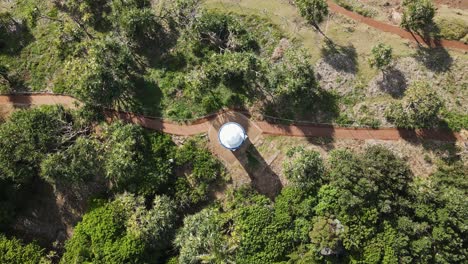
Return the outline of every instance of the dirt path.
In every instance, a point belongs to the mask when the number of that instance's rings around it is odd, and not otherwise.
[[[261,134],[266,134],[284,136],[313,137],[327,137],[339,139],[368,139],[391,140],[425,140],[446,141],[450,142],[459,141],[466,141],[460,134],[451,132],[432,129],[414,130],[391,128],[369,129],[371,128],[346,128],[333,126],[315,125],[287,125],[275,124],[262,121],[250,121],[259,129]],[[128,113],[108,110],[106,114],[108,120],[114,120],[118,119],[140,125],[146,128],[164,132],[165,133],[184,136],[188,136],[207,133],[214,123],[221,115],[225,116],[226,121],[242,122],[238,117],[243,114],[230,111],[202,118],[186,124],[176,123],[167,120]],[[79,101],[69,96],[48,94],[34,94],[30,95],[0,95],[0,105],[7,106],[19,106],[60,104],[71,108],[75,108],[79,105]]]
[[[425,40],[421,37],[417,35],[411,33],[399,27],[387,24],[358,14],[348,10],[336,4],[329,0],[328,5],[331,11],[342,14],[354,20],[358,21],[381,31],[397,35],[402,38],[406,39],[423,44],[426,44]],[[441,40],[431,40],[430,47],[437,47],[454,48],[464,50],[468,50],[468,45],[465,44],[459,41]]]

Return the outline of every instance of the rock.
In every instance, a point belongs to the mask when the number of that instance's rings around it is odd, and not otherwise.
[[[402,14],[397,11],[398,10],[392,9],[391,18],[392,22],[396,24],[400,24],[402,20]]]

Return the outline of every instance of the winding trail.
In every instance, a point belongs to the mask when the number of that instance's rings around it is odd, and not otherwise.
[[[443,40],[444,39],[438,40],[431,39],[430,43],[426,43],[426,41],[420,36],[412,33],[401,28],[397,26],[392,25],[366,17],[348,10],[336,4],[330,0],[328,0],[328,6],[332,12],[339,13],[359,22],[363,23],[371,27],[379,30],[385,32],[397,35],[405,39],[422,44],[426,44],[431,47],[437,47],[454,48],[462,50],[468,50],[468,45],[463,43],[459,41]]]
[[[450,142],[461,141],[467,141],[458,133],[435,129],[421,129],[415,130],[391,128],[381,128],[377,129],[365,128],[347,128],[328,125],[310,124],[303,124],[287,125],[251,120],[247,118],[252,125],[262,134],[284,136],[311,137],[328,137],[338,139],[354,139],[363,140],[367,139],[390,140],[429,140]],[[184,136],[189,136],[206,133],[213,127],[214,122],[222,117],[224,121],[243,122],[249,114],[229,110],[216,113],[193,121],[189,123],[175,123],[164,119],[145,116],[132,113],[108,110],[105,112],[107,120],[121,120],[140,125],[146,128],[159,131],[170,134]],[[79,107],[80,102],[72,97],[63,95],[45,94],[33,94],[29,95],[21,94],[13,95],[0,95],[0,105],[18,107],[60,104],[66,107],[73,108]]]

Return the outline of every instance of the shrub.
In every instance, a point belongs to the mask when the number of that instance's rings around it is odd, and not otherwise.
[[[390,46],[380,43],[372,48],[372,56],[369,62],[371,66],[383,71],[389,66],[392,60],[392,49]]]
[[[436,23],[440,31],[439,33],[440,37],[444,39],[455,40],[460,40],[467,36],[468,32],[468,25],[464,20],[455,18],[439,18],[441,19],[436,19]]]
[[[81,263],[85,262],[102,263],[144,263],[157,261],[168,245],[174,230],[175,210],[172,202],[166,197],[155,196],[151,208],[147,209],[143,198],[128,194],[118,195],[114,201],[101,204],[84,215],[82,220],[75,228],[73,237],[67,241],[65,247],[65,252],[60,263]]]
[[[315,151],[311,150],[307,150],[300,148],[295,151],[288,153],[290,154],[294,153],[290,159],[283,164],[283,169],[284,173],[289,180],[300,187],[309,190],[318,190],[322,183],[322,178],[325,171],[322,159],[319,153]]]
[[[146,131],[139,126],[117,122],[104,128],[103,139],[105,140],[104,149],[104,166],[106,177],[111,180],[116,191],[120,191],[124,190],[139,194],[151,195],[165,187],[172,172],[173,166],[172,162],[174,146],[169,136],[159,133],[153,133]]]
[[[411,85],[406,92],[405,97],[399,102],[394,103],[386,110],[386,118],[397,126],[400,127],[416,128],[421,127],[431,127],[437,124],[439,120],[439,113],[443,106],[443,104],[436,93],[432,90],[428,83],[420,82],[416,82]]]
[[[346,9],[357,13],[363,16],[368,17],[373,17],[375,16],[375,12],[366,8],[360,3],[356,1],[342,0],[335,0],[336,3]]]
[[[208,199],[209,187],[217,181],[222,180],[223,170],[221,163],[213,157],[211,153],[206,148],[200,139],[190,139],[178,150],[175,158],[176,164],[185,170],[183,177],[178,177],[175,183],[175,196],[177,201],[183,206],[190,206],[195,205]]]
[[[9,239],[2,234],[0,234],[0,263],[21,264],[42,264],[51,263],[44,255],[44,250],[40,248],[40,247],[33,243],[24,245],[19,239],[13,238]]]

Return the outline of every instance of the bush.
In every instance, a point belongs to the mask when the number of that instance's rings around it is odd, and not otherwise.
[[[299,10],[302,17],[304,17],[307,21],[313,25],[318,28],[318,24],[322,22],[325,16],[328,15],[328,6],[325,0],[295,0],[295,3]]]
[[[439,113],[443,106],[443,104],[439,97],[431,88],[428,83],[422,82],[416,82],[411,85],[406,92],[405,96],[402,101],[394,103],[386,110],[386,118],[397,126],[410,128],[431,127],[437,125],[439,120]]]
[[[65,149],[65,150],[50,154],[41,162],[41,177],[52,183],[54,183],[58,181],[72,183],[82,182],[90,180],[97,176],[102,175],[103,171],[102,160],[100,145],[96,140],[81,137],[76,140],[74,144]]]
[[[468,25],[464,20],[455,18],[439,18],[441,19],[436,19],[435,23],[436,23],[440,31],[439,34],[441,38],[451,40],[460,40],[467,36],[468,32]]]
[[[195,205],[207,200],[210,187],[217,181],[222,180],[223,170],[221,163],[213,157],[211,153],[206,148],[200,139],[190,139],[178,150],[175,158],[176,164],[184,170],[184,176],[178,177],[175,183],[175,195],[176,199],[183,207]]]
[[[370,10],[365,7],[360,3],[356,1],[342,0],[334,0],[338,5],[346,9],[357,13],[363,16],[368,17],[373,17],[376,15],[374,11],[372,10]]]
[[[392,49],[390,46],[380,43],[372,48],[372,57],[369,61],[371,67],[375,67],[380,70],[384,71],[390,64],[392,60]]]
[[[65,247],[65,252],[60,263],[81,263],[85,262],[102,263],[144,263],[157,261],[168,245],[174,231],[175,211],[173,204],[167,197],[156,196],[153,201],[151,209],[147,209],[143,198],[128,194],[118,195],[114,201],[102,204],[84,215],[82,220],[75,228],[73,237],[67,241]]]
[[[51,263],[44,255],[44,250],[40,248],[40,247],[33,243],[29,244],[24,244],[19,240],[15,238],[9,239],[0,233],[0,263],[19,264],[42,264]]]

